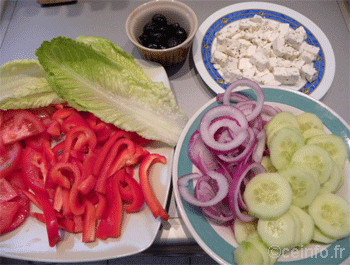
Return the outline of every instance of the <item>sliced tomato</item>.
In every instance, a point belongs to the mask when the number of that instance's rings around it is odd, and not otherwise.
[[[20,207],[20,204],[17,202],[0,202],[0,234],[1,234],[7,231],[10,227],[15,216],[17,212]]]
[[[18,194],[17,192],[7,180],[3,178],[4,179],[0,179],[0,202],[10,201],[11,200],[18,196]]]
[[[39,118],[35,115],[29,111],[23,110],[15,110],[8,115],[6,122],[3,123],[1,131],[2,140],[5,145],[16,142],[23,139],[36,135],[46,130],[45,126]]]
[[[16,143],[4,146],[4,151],[0,152],[0,179],[6,177],[14,171],[18,165],[21,158],[22,150],[22,146],[17,141]]]

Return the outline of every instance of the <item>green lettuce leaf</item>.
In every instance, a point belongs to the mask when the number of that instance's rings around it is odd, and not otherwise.
[[[105,38],[92,36],[88,36],[82,35],[77,38],[76,40],[92,46],[96,50],[102,53],[107,57],[123,66],[128,69],[134,74],[136,79],[147,81],[152,81],[144,72],[141,67],[136,64],[132,55],[125,52],[120,46],[116,46],[111,40]]]
[[[92,46],[64,37],[58,37],[49,42],[45,41],[36,52],[39,61],[47,73],[47,78],[53,90],[70,105],[80,110],[92,112],[103,121],[110,123],[128,131],[134,131],[146,138],[161,141],[173,146],[177,141],[188,119],[187,115],[178,107],[173,93],[160,82],[146,81],[136,78],[132,70],[120,63],[105,56],[103,52],[96,51]]]
[[[24,109],[42,107],[52,104],[58,104],[64,102],[55,92],[53,92],[46,78],[46,74],[39,62],[35,59],[27,60],[15,60],[5,64],[0,67],[0,109],[6,110],[9,109]]]

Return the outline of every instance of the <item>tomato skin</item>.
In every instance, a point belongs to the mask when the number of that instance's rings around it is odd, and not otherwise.
[[[15,143],[8,145],[4,146],[5,149],[4,152],[0,152],[0,179],[6,177],[12,173],[16,168],[21,158],[23,148],[22,147],[20,143],[16,142]]]
[[[4,179],[0,179],[0,202],[11,201],[9,200],[13,199],[18,196],[18,194],[11,184],[5,179],[3,178]]]

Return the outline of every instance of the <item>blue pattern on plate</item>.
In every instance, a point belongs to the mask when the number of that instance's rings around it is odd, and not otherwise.
[[[315,68],[318,73],[318,76],[315,81],[306,84],[303,88],[299,89],[299,91],[309,95],[314,91],[320,83],[323,77],[325,68],[325,59],[324,54],[317,40],[311,32],[303,25],[291,18],[285,15],[271,11],[265,10],[258,9],[254,10],[246,10],[240,11],[233,13],[228,14],[217,20],[208,30],[203,39],[201,47],[202,55],[205,67],[210,75],[222,88],[226,89],[227,86],[224,83],[222,78],[213,66],[211,62],[211,54],[210,52],[212,43],[215,37],[215,33],[222,29],[225,26],[232,22],[252,17],[255,15],[259,15],[265,18],[274,20],[283,23],[289,23],[291,28],[295,29],[300,26],[304,27],[307,34],[306,42],[309,44],[320,48],[320,53],[319,51],[318,57],[315,62]]]

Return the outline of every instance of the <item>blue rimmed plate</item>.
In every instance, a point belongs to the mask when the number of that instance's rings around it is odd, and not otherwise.
[[[203,249],[209,255],[220,264],[233,264],[233,251],[238,245],[230,228],[214,224],[208,221],[199,208],[191,205],[181,198],[177,188],[177,181],[179,177],[197,170],[193,165],[188,156],[188,148],[189,140],[194,131],[198,129],[200,121],[205,112],[218,105],[214,98],[197,111],[189,121],[183,131],[176,147],[174,156],[172,173],[173,177],[173,188],[177,206],[181,216],[185,224],[193,237]],[[331,109],[322,103],[302,93],[284,88],[263,88],[266,103],[284,110],[297,114],[304,112],[308,112],[315,113],[322,120],[328,131],[341,137],[347,145],[349,157],[350,157],[350,126],[337,114]],[[329,245],[310,244],[302,249],[289,252],[281,252],[277,264],[284,262],[288,262],[288,264],[342,264],[349,264],[350,260],[350,236]],[[337,193],[345,197],[348,202],[350,202],[350,164],[348,159],[345,168],[345,180],[343,186]],[[254,92],[250,89],[243,89],[239,92],[253,99],[256,99]]]
[[[229,24],[237,24],[242,20],[247,19],[255,15],[259,15],[266,19],[282,23],[288,23],[294,29],[300,26],[305,28],[307,35],[306,41],[311,45],[319,47],[320,51],[314,64],[318,74],[316,80],[312,82],[300,82],[294,86],[284,86],[290,89],[298,91],[311,96],[316,99],[321,99],[330,88],[334,78],[335,72],[335,59],[332,47],[327,37],[317,25],[309,19],[301,14],[293,10],[280,5],[258,2],[250,2],[231,5],[215,12],[204,21],[199,28],[195,37],[193,45],[193,54],[196,67],[200,75],[205,82],[215,93],[222,93],[226,87],[222,78],[211,62],[211,51],[215,44],[215,33],[219,31]]]

